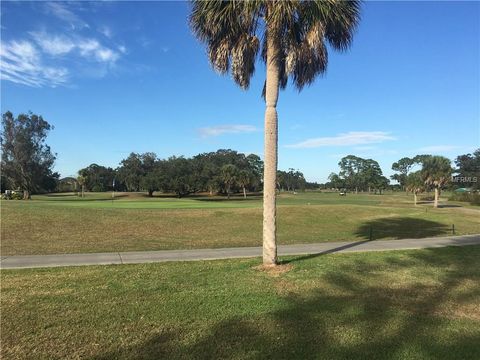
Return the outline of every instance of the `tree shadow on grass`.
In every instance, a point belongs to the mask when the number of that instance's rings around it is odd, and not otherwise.
[[[40,194],[38,195],[42,195],[46,197],[58,198],[71,197],[78,197],[78,195],[72,192],[70,193],[54,193]]]
[[[455,311],[464,304],[465,299],[478,298],[478,285],[452,294],[463,282],[478,284],[479,270],[476,257],[467,247],[451,249],[428,249],[402,256],[386,256],[380,264],[376,261],[360,258],[350,262],[339,261],[339,265],[320,273],[314,280],[304,268],[305,281],[315,281],[325,286],[312,286],[305,288],[287,287],[294,282],[287,274],[270,279],[276,286],[271,295],[281,303],[269,312],[265,312],[260,316],[238,316],[216,322],[193,341],[183,342],[192,335],[180,330],[175,334],[155,336],[142,343],[99,356],[97,359],[238,359],[338,359],[387,359],[399,358],[476,359],[480,353],[480,328],[473,326],[468,316],[455,318]],[[404,283],[395,284],[395,279],[388,281],[386,268],[402,273],[412,268],[424,275],[417,280],[413,279]],[[436,268],[448,268],[448,271],[429,273]],[[445,308],[449,301],[455,301],[453,306]],[[465,321],[470,321],[468,328]]]
[[[248,193],[246,198],[244,198],[243,193],[237,193],[231,194],[230,199],[225,195],[212,195],[205,193],[194,193],[182,196],[182,199],[195,200],[199,201],[212,202],[233,201],[233,200],[237,201],[262,200],[262,193]],[[170,193],[159,193],[155,192],[150,198],[146,193],[141,196],[150,199],[154,198],[169,199],[179,199],[178,195]]]
[[[242,194],[241,196],[233,196],[229,199],[226,197],[202,197],[200,198],[192,197],[192,200],[202,201],[207,202],[219,202],[240,201],[258,201],[262,199],[262,197],[260,196],[254,196],[256,195],[247,196],[245,199]]]
[[[54,195],[52,194],[48,195],[44,195],[45,197],[49,197],[56,200],[51,200],[56,202],[67,201],[69,202],[74,201],[84,202],[85,201],[112,201],[111,193],[102,198],[90,197],[89,196],[87,192],[84,198],[80,197],[82,196],[66,194],[68,195]],[[114,200],[117,200],[121,198],[128,197],[128,194],[115,194]]]
[[[374,240],[390,238],[396,239],[417,238],[421,238],[452,234],[451,227],[441,223],[429,220],[406,217],[387,217],[373,220],[366,222],[359,226],[355,233],[356,236],[364,239]]]

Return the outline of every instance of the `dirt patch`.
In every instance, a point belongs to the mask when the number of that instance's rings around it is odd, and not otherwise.
[[[264,264],[253,267],[254,270],[259,271],[266,273],[271,276],[276,277],[280,276],[280,275],[289,271],[294,268],[292,264],[288,264],[270,265],[268,266]]]
[[[467,319],[471,320],[480,321],[480,306],[476,304],[472,303],[464,304],[459,304],[453,302],[447,303],[441,308],[433,312],[436,316],[445,317],[449,319]]]

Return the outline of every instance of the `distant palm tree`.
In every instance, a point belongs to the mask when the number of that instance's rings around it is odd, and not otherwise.
[[[80,174],[77,178],[77,181],[81,188],[81,196],[83,199],[84,195],[84,191],[86,182],[86,177],[81,175]]]
[[[235,184],[237,180],[238,170],[236,166],[231,164],[228,164],[221,167],[221,178],[225,186],[225,189],[227,193],[227,198],[230,199],[231,187]]]
[[[246,194],[246,187],[250,185],[252,181],[252,175],[246,170],[240,170],[237,177],[238,183],[242,188],[243,190],[244,199],[246,199],[247,195]]]
[[[444,157],[440,156],[430,156],[423,161],[423,166],[421,171],[422,177],[425,184],[434,187],[435,192],[434,207],[437,208],[438,206],[439,193],[442,188],[451,180],[452,169],[450,160]]]
[[[422,177],[421,171],[417,171],[411,173],[407,175],[404,181],[405,183],[405,188],[407,192],[412,192],[414,196],[414,204],[416,207],[417,203],[417,195],[425,190],[425,185],[424,181]]]
[[[266,65],[266,79],[263,92],[266,101],[265,124],[265,156],[263,194],[263,261],[265,265],[274,265],[277,261],[276,230],[276,185],[278,129],[278,121],[276,108],[279,88],[286,88],[288,77],[299,90],[313,82],[316,76],[326,71],[328,59],[326,41],[336,50],[346,50],[351,43],[354,31],[359,20],[360,2],[335,0],[321,1],[214,1],[194,1],[190,21],[191,27],[198,39],[207,45],[209,59],[215,69],[221,73],[226,73],[230,70],[234,81],[243,88],[247,89],[255,69],[255,63],[258,53]]]

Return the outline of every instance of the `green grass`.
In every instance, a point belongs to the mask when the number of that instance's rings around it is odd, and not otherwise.
[[[160,197],[150,199],[138,194],[120,197],[112,203],[108,194],[88,194],[85,199],[64,195],[37,196],[31,201],[2,201],[1,251],[3,255],[128,251],[256,246],[260,245],[262,220],[261,199],[257,196],[244,200],[237,198],[230,201],[220,197],[211,198],[207,196],[183,199]],[[350,195],[341,198],[336,194],[310,192],[296,195],[281,194],[278,201],[278,238],[280,244],[292,244],[334,241],[367,240],[372,227],[374,239],[393,239],[451,235],[451,225],[455,224],[457,234],[480,233],[480,210],[458,207],[434,209],[425,205],[412,207],[411,198],[403,195]]]
[[[480,246],[388,252],[344,254],[289,258],[277,273],[256,270],[259,259],[67,268],[1,271],[2,359],[192,359],[311,359],[479,359],[480,352]]]
[[[194,195],[184,198],[176,198],[171,195],[157,195],[151,198],[142,193],[116,193],[114,200],[111,193],[86,193],[83,199],[71,193],[33,196],[32,204],[40,207],[51,206],[114,209],[205,209],[228,208],[262,208],[262,195],[253,194],[244,199],[242,195],[235,195],[229,200],[223,196]],[[278,198],[278,205],[319,205],[336,204],[377,205],[381,203],[407,200],[401,195],[391,195],[379,196],[360,194],[350,194],[346,197],[341,197],[336,193],[305,192],[294,195],[290,193],[282,193]]]

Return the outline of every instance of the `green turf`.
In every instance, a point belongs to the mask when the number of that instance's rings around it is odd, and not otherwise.
[[[246,200],[238,199],[228,201],[224,198],[203,196],[184,199],[157,197],[150,199],[140,194],[132,194],[120,197],[112,203],[108,198],[109,194],[88,194],[84,200],[69,195],[37,196],[31,201],[2,201],[1,247],[2,255],[129,251],[257,246],[261,244],[262,211],[260,198],[252,196]],[[342,198],[336,194],[307,192],[296,195],[280,194],[278,201],[278,239],[280,244],[316,243],[314,242],[364,240],[369,238],[371,228],[373,239],[394,239],[452,235],[451,224],[455,224],[457,234],[480,233],[480,210],[460,207],[450,207],[434,209],[425,204],[415,207],[411,204],[411,197],[402,194],[390,195],[350,195]]]
[[[288,258],[281,271],[270,273],[254,269],[260,259],[218,261],[24,270],[5,270],[1,271],[2,359],[273,359],[479,359],[480,352],[480,246],[372,253],[343,254]]]
[[[68,194],[54,194],[33,196],[32,206],[38,206],[42,207],[51,206],[108,209],[191,209],[241,208],[262,208],[262,199],[260,195],[250,195],[245,199],[240,195],[233,196],[229,201],[226,197],[202,195],[176,198],[171,195],[157,195],[150,198],[142,193],[117,193],[113,199],[111,193],[86,193],[84,198],[79,197],[71,193]],[[321,205],[334,204],[377,205],[383,202],[395,201],[401,199],[402,202],[406,200],[402,195],[391,195],[379,196],[360,194],[350,194],[346,197],[340,197],[337,193],[301,192],[295,195],[291,193],[282,193],[278,198],[278,205]]]

